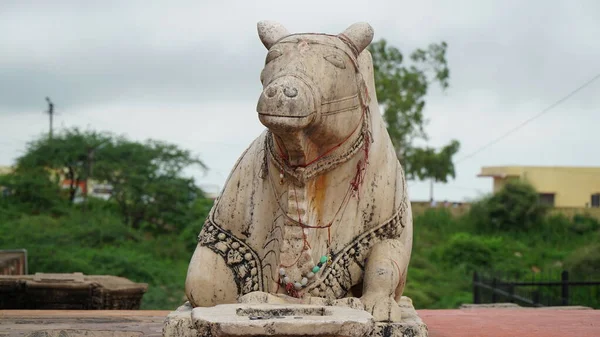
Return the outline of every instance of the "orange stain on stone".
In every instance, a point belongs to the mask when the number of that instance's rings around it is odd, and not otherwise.
[[[324,205],[327,186],[327,174],[321,174],[314,180],[313,189],[312,193],[314,197],[312,198],[313,202],[312,206],[315,213],[315,217],[318,221],[322,220],[322,209]],[[320,223],[319,226],[323,226],[327,224]]]

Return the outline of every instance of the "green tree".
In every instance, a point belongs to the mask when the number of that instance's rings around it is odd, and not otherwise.
[[[36,214],[49,213],[53,215],[59,215],[63,214],[66,208],[67,204],[61,196],[61,191],[58,185],[50,179],[47,171],[42,169],[33,169],[26,172],[16,172],[0,176],[0,209],[0,213],[13,215],[28,214]]]
[[[202,169],[206,169],[205,165],[188,151],[181,149],[175,145],[153,140],[137,142],[108,133],[93,131],[82,131],[75,128],[66,130],[54,135],[52,139],[43,136],[29,144],[25,154],[17,159],[15,172],[4,180],[12,183],[14,198],[28,199],[39,205],[47,205],[50,199],[63,199],[72,204],[76,201],[78,186],[92,179],[98,182],[111,184],[112,188],[110,202],[114,203],[125,223],[135,228],[146,226],[148,230],[159,231],[181,230],[193,215],[193,202],[204,194],[194,183],[194,179],[184,176],[183,171],[193,165],[199,165]],[[62,195],[58,187],[61,176],[70,181],[66,195]],[[48,193],[38,194],[42,184]],[[43,195],[45,203],[39,200]]]
[[[389,45],[386,40],[382,39],[368,46],[373,58],[376,87],[376,93],[383,110],[383,117],[386,123],[388,132],[396,150],[396,154],[403,165],[408,179],[430,179],[441,182],[447,182],[449,177],[455,178],[455,170],[452,158],[459,150],[460,144],[457,140],[453,140],[447,145],[438,150],[430,147],[419,147],[414,144],[416,140],[427,140],[428,136],[424,129],[427,121],[422,113],[425,106],[425,97],[431,84],[437,81],[443,90],[449,86],[449,70],[446,58],[447,43],[443,42],[436,44],[431,44],[425,49],[418,49],[409,55],[411,64],[407,65],[404,61],[404,56],[397,48]]]
[[[187,221],[191,221],[188,216],[196,198],[203,197],[203,193],[195,184],[193,179],[182,176],[183,170],[193,165],[206,169],[205,165],[198,159],[192,156],[189,151],[181,149],[174,145],[154,140],[149,140],[144,143],[135,142],[120,138],[105,145],[98,153],[94,167],[94,177],[111,185],[113,189],[112,198],[116,202],[124,220],[134,228],[138,228],[144,223],[149,224],[153,230],[162,231],[174,230],[174,226],[183,226]]]
[[[71,203],[75,202],[76,195],[80,184],[87,181],[94,153],[101,145],[112,141],[112,135],[105,133],[101,133],[94,131],[89,131],[83,132],[76,128],[68,129],[56,135],[51,139],[45,136],[43,136],[29,143],[26,149],[25,154],[17,159],[16,173],[22,175],[32,174],[43,170],[47,171],[47,175],[52,177],[58,185],[58,178],[63,176],[69,181],[68,194],[68,198]]]

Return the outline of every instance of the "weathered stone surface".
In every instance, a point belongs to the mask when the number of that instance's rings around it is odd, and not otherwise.
[[[182,306],[168,316],[163,329],[163,337],[238,336],[322,336],[409,337],[427,337],[428,333],[427,327],[419,317],[413,307],[410,299],[403,296],[399,304],[402,315],[402,321],[393,323],[375,322],[373,316],[361,309],[351,308],[353,302],[340,302],[334,306],[327,305],[253,304],[232,304],[203,308],[194,308],[188,303]],[[338,306],[344,303],[348,306]]]
[[[208,308],[194,308],[192,312],[192,322],[202,336],[223,337],[246,336],[325,336],[360,337],[368,335],[374,329],[374,321],[372,316],[363,310],[359,310],[341,307],[334,307],[303,305],[279,305],[271,304],[253,305],[227,304]]]
[[[0,275],[0,309],[87,309],[102,310],[100,309],[123,310],[139,309],[142,298],[148,287],[146,283],[135,283],[125,278],[105,275],[85,275],[81,273],[63,274],[51,274],[37,273],[33,275]]]
[[[588,337],[600,337],[600,310],[543,310],[527,308],[516,310],[502,309],[462,310],[458,309],[446,310],[418,310],[419,315],[426,323],[431,337],[464,337],[468,336],[487,337],[563,337],[567,336]],[[135,337],[140,333],[145,337],[160,337],[165,319],[170,312],[164,311],[109,311],[31,310],[0,310],[0,337],[22,337],[35,333],[39,335],[46,331],[77,330],[90,335],[112,337],[120,333]]]
[[[418,315],[413,306],[410,298],[403,296],[399,302],[399,306],[401,310],[401,314],[402,318],[400,322],[384,323],[386,322],[377,322],[374,330],[371,336],[376,337],[428,337],[428,330],[427,326]]]
[[[184,305],[180,306],[177,310],[170,313],[167,317],[164,324],[162,332],[164,337],[198,337],[203,336],[195,328],[192,323],[191,314],[193,309],[190,303],[186,302]]]
[[[75,273],[65,273],[61,274],[53,273],[37,273],[33,275],[33,281],[38,282],[56,283],[63,282],[83,283],[85,280],[83,273],[77,272]]]
[[[412,246],[412,216],[405,177],[381,116],[375,90],[372,60],[367,48],[374,35],[372,26],[358,22],[339,34],[290,34],[281,24],[263,21],[258,24],[258,35],[268,51],[264,68],[260,77],[264,87],[257,104],[258,119],[268,129],[254,141],[236,163],[199,236],[199,243],[190,262],[186,284],[186,295],[193,307],[207,307],[231,303],[315,304],[354,296],[377,321],[399,321],[402,315],[398,304],[404,288]]]
[[[138,337],[160,337],[163,323],[168,312],[150,311],[88,310],[79,311],[67,310],[0,310],[0,336],[5,337]]]

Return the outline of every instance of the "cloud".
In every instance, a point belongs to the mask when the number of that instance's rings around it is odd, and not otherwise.
[[[116,1],[86,2],[64,1],[3,1],[0,7],[0,164],[7,164],[20,152],[24,141],[48,129],[44,97],[51,96],[56,105],[57,124],[87,126],[124,133],[136,138],[157,138],[178,143],[201,154],[213,171],[203,181],[222,185],[229,170],[243,149],[263,129],[256,117],[255,106],[260,90],[259,76],[266,53],[256,34],[256,22],[263,19],[277,20],[293,32],[309,31],[336,33],[359,20],[373,24],[376,40],[383,37],[406,53],[434,42],[448,41],[448,60],[451,72],[451,87],[444,93],[434,86],[427,99],[426,116],[432,121],[427,128],[432,146],[440,146],[452,139],[461,140],[460,158],[535,114],[599,72],[600,46],[596,42],[600,32],[600,2],[484,1],[305,1],[299,3],[231,1],[215,2],[181,1]],[[600,165],[589,152],[594,143],[599,83],[595,83],[529,126],[458,166],[458,177],[455,182],[435,190],[441,198],[457,199],[478,194],[477,190],[490,191],[491,181],[475,177],[481,165],[526,164]],[[415,183],[410,194],[417,199],[428,199],[428,183]]]

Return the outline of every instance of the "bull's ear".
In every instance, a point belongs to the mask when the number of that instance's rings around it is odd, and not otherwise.
[[[285,27],[279,23],[272,21],[265,21],[267,20],[258,22],[257,27],[259,37],[264,46],[269,50],[273,44],[282,38],[286,36],[290,35]]]
[[[374,35],[374,31],[372,27],[367,23],[363,22],[359,22],[354,24],[347,28],[344,32],[339,34],[344,36],[350,40],[354,44],[357,49],[358,55],[372,42]]]

